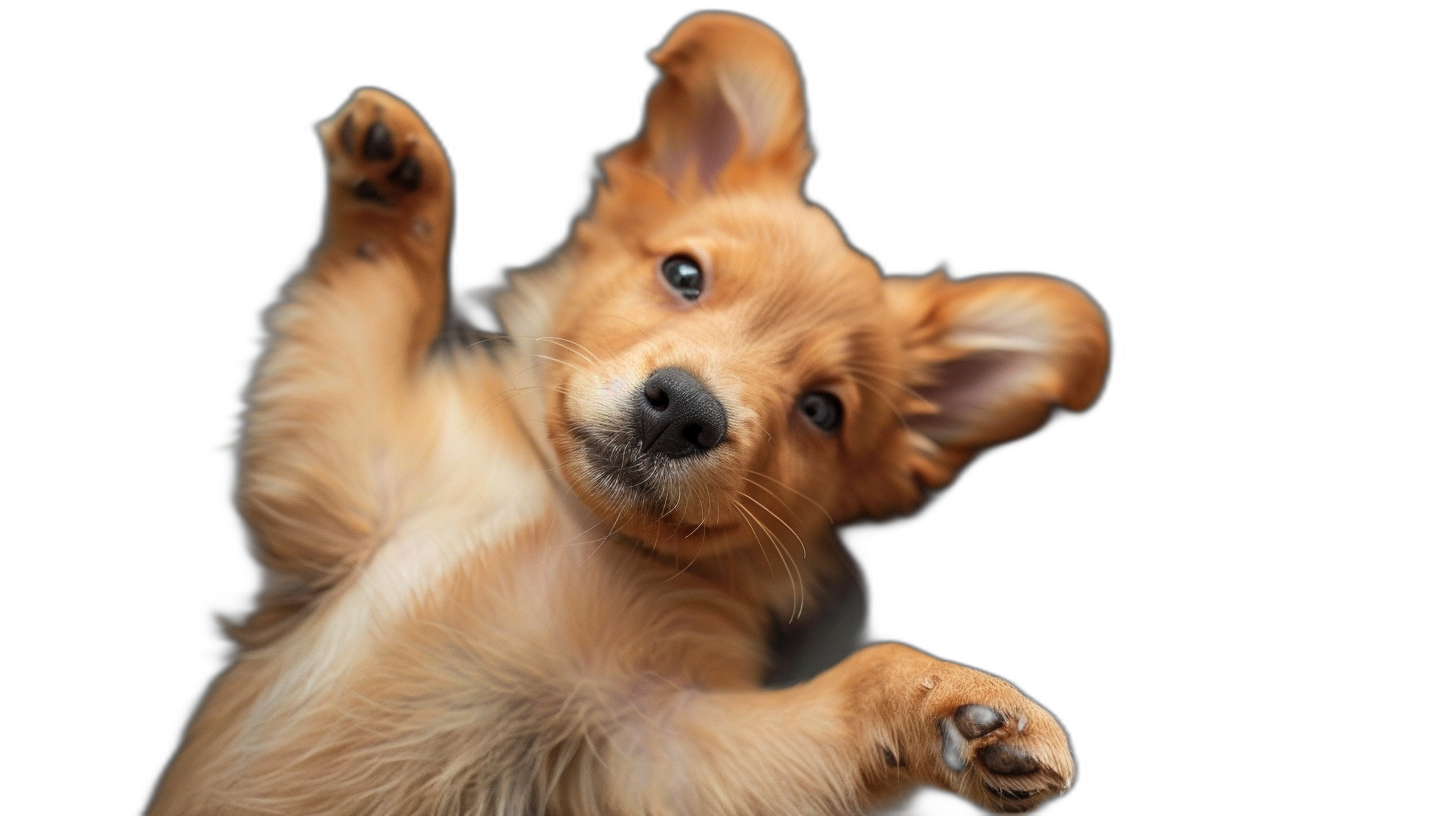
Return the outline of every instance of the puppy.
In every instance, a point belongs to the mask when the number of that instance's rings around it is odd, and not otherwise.
[[[885,277],[800,190],[811,158],[800,77],[791,52],[772,30],[744,17],[709,13],[685,19],[651,57],[661,70],[639,135],[604,157],[591,204],[560,249],[535,268],[515,272],[494,305],[507,335],[468,343],[444,341],[453,185],[445,154],[422,120],[401,100],[363,89],[320,127],[330,187],[323,235],[307,266],[266,317],[273,337],[247,393],[238,500],[267,578],[255,612],[231,630],[238,656],[208,691],[150,804],[151,814],[836,814],[860,812],[926,783],[994,810],[1024,811],[1068,788],[1075,766],[1057,720],[1006,681],[897,644],[869,645],[801,684],[766,689],[773,635],[827,604],[851,567],[834,533],[839,524],[912,512],[982,449],[1034,431],[1057,405],[1080,411],[1097,398],[1109,359],[1105,322],[1097,306],[1073,285],[1036,275]]]

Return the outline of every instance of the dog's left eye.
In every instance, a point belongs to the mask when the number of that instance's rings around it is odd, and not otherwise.
[[[696,260],[689,256],[678,254],[669,257],[662,262],[661,272],[666,282],[688,300],[696,300],[702,292],[703,274]]]
[[[819,428],[827,432],[832,432],[838,428],[842,420],[843,409],[841,401],[831,393],[815,391],[807,394],[800,398],[798,405],[800,410]]]

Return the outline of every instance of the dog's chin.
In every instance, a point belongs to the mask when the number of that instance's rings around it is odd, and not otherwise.
[[[643,452],[636,435],[572,428],[574,450],[564,458],[564,470],[577,495],[618,530],[640,538],[691,538],[718,533],[730,526],[713,519],[707,509],[698,506],[704,493],[705,469],[713,466],[698,456],[685,459],[657,456]]]

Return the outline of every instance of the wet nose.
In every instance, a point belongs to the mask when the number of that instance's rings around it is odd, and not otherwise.
[[[640,405],[642,451],[670,457],[679,458],[707,452],[719,444],[726,433],[727,419],[723,406],[696,378],[682,368],[670,367],[654,371],[643,384]]]

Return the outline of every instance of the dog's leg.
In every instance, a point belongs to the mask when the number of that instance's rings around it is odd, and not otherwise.
[[[239,634],[244,641],[260,638],[321,590],[337,582],[386,533],[391,520],[390,482],[399,478],[398,428],[414,381],[445,315],[447,292],[446,265],[452,218],[452,182],[446,156],[422,120],[403,102],[379,90],[363,89],[319,127],[328,165],[328,195],[323,236],[306,269],[286,287],[282,301],[267,315],[273,338],[248,390],[241,458],[239,507],[255,533],[258,553],[269,573],[259,610]]]
[[[779,691],[676,692],[641,725],[624,727],[605,754],[616,807],[623,813],[753,814],[761,813],[838,814],[858,812],[893,798],[917,784],[931,784],[959,794],[993,811],[1022,812],[1067,789],[1075,769],[1065,734],[1053,717],[1004,680],[893,643],[865,648],[811,682]]]

